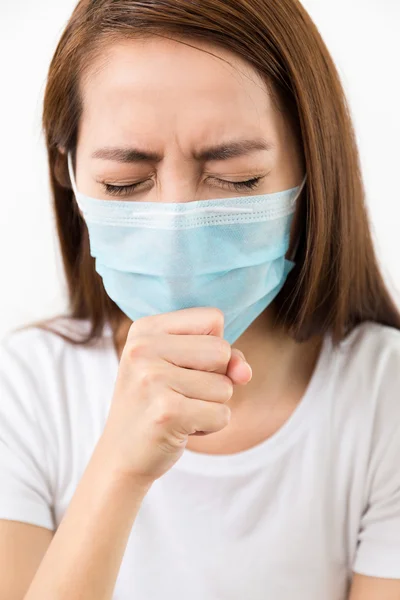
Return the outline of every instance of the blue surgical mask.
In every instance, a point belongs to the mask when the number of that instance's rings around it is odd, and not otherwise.
[[[305,182],[305,177],[301,186],[277,193],[181,203],[143,202],[93,199],[77,191],[71,157],[69,153],[68,164],[70,177],[77,202],[88,228],[91,254],[95,259],[96,270],[101,276],[107,294],[131,320],[190,307],[218,307],[225,315],[224,338],[232,345],[236,340],[274,299],[280,291],[295,263],[284,258],[289,246],[290,228],[296,201]]]

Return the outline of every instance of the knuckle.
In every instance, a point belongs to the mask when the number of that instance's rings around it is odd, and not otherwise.
[[[163,424],[169,421],[171,417],[171,412],[169,404],[164,396],[163,398],[158,398],[155,404],[153,412],[153,421],[157,424]]]
[[[129,340],[134,337],[140,332],[141,326],[141,319],[140,319],[133,321],[129,328],[128,333],[127,339]]]
[[[225,426],[230,422],[231,414],[231,409],[225,404],[221,404],[216,407],[216,411],[214,416],[215,420],[215,424],[221,426]]]
[[[232,380],[227,376],[225,376],[224,379],[224,392],[226,399],[226,401],[230,400],[233,394],[234,389],[233,386]]]
[[[221,416],[224,423],[228,424],[230,422],[231,416],[231,410],[227,405],[223,404],[224,405],[221,405],[222,412]]]
[[[162,382],[162,371],[149,361],[142,361],[139,368],[138,375],[139,382],[141,386],[146,388],[150,386]]]
[[[132,338],[139,335],[143,332],[149,331],[151,325],[148,320],[151,319],[151,316],[144,316],[132,322],[129,328],[128,335],[128,339]]]
[[[159,425],[165,424],[174,420],[176,416],[179,412],[179,401],[175,400],[171,397],[167,395],[163,395],[157,399],[154,409],[154,422]]]
[[[231,347],[229,343],[224,338],[215,337],[215,341],[217,349],[217,358],[218,362],[222,364],[223,366],[227,365],[230,359],[231,355]]]
[[[137,335],[132,337],[129,341],[127,345],[127,353],[130,360],[135,360],[141,357],[146,353],[148,346],[148,338],[145,336],[139,336]]]
[[[211,313],[214,323],[219,327],[223,327],[225,318],[224,314],[222,310],[216,307],[212,307],[211,309]]]

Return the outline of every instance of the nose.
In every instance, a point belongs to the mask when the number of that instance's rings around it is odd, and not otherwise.
[[[168,164],[166,163],[158,169],[156,176],[156,183],[146,199],[154,202],[171,203],[185,203],[200,199],[199,195],[200,191],[200,173],[198,168],[187,160],[181,159]]]
[[[181,181],[173,179],[169,179],[168,181],[163,180],[157,183],[153,190],[156,197],[152,198],[148,197],[146,200],[163,203],[185,203],[200,199],[198,196],[198,187],[194,181]]]

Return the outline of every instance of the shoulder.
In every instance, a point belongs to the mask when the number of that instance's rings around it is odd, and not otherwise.
[[[112,335],[111,329],[108,323],[104,328],[101,339],[89,345],[84,345],[80,343],[90,331],[90,320],[82,319],[75,319],[68,317],[58,317],[50,321],[46,322],[43,328],[36,325],[24,327],[7,333],[0,341],[0,351],[1,355],[11,354],[22,359],[35,362],[48,359],[53,360],[65,353],[77,353],[83,349],[87,350],[101,346],[105,340],[109,341]]]
[[[61,337],[60,332],[75,337],[87,333],[90,323],[64,318],[53,322],[54,331],[43,330],[37,327],[31,327],[9,333],[0,341],[0,435],[2,423],[14,423],[14,427],[18,428],[22,422],[27,422],[26,431],[37,431],[39,427],[56,445],[55,439],[59,435],[64,435],[66,425],[73,423],[76,429],[90,423],[92,429],[94,421],[100,422],[110,400],[118,366],[110,328],[106,328],[102,337],[91,345],[74,344]]]
[[[391,327],[368,321],[359,325],[339,344],[336,354],[340,370],[353,380],[360,386],[367,386],[371,392],[378,387],[390,385],[400,384],[400,331]]]
[[[51,345],[52,349],[66,347],[67,341],[63,336],[71,337],[77,340],[88,332],[90,325],[88,320],[80,320],[67,317],[58,317],[51,320],[44,322],[44,327],[37,325],[30,325],[13,330],[9,332],[1,339],[0,344],[2,349],[7,348],[11,350],[24,352],[34,347],[35,349]]]
[[[332,357],[331,396],[335,408],[332,417],[340,429],[340,438],[348,434],[354,438],[355,432],[358,440],[372,445],[388,438],[400,431],[400,331],[390,327],[371,322],[364,322],[356,327],[339,345]]]
[[[369,321],[367,321],[355,327],[341,343],[340,346],[343,352],[350,356],[355,357],[361,353],[364,357],[373,356],[385,357],[389,354],[395,353],[400,351],[400,330],[384,325]]]
[[[74,371],[84,373],[90,370],[91,365],[96,365],[102,355],[108,357],[112,347],[112,336],[110,326],[105,327],[101,339],[89,345],[73,343],[64,338],[62,334],[79,342],[89,331],[90,323],[86,320],[80,320],[64,317],[60,317],[51,322],[48,329],[43,329],[36,326],[32,326],[13,331],[4,336],[0,342],[0,382],[2,388],[17,388],[23,385],[43,391],[62,385],[62,381],[72,375]]]

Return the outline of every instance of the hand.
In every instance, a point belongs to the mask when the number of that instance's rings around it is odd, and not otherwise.
[[[186,309],[139,319],[131,325],[121,357],[112,403],[101,441],[106,444],[109,464],[119,473],[123,473],[147,485],[160,477],[176,463],[184,451],[189,435],[203,435],[221,430],[229,423],[231,410],[225,403],[232,397],[234,384],[246,384],[252,377],[251,369],[238,350],[233,349],[223,337],[224,315],[219,309],[206,307]]]

